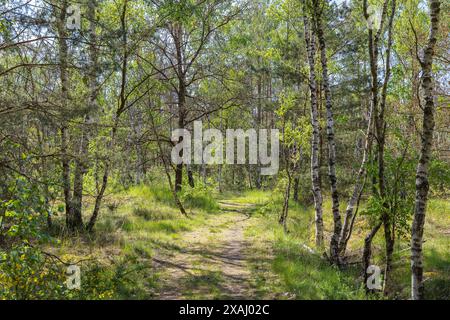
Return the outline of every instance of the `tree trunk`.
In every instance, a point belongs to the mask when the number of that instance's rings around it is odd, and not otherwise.
[[[330,244],[330,255],[332,260],[335,264],[339,264],[339,242],[342,226],[339,205],[339,196],[337,188],[336,167],[336,147],[334,129],[334,121],[331,90],[329,81],[327,55],[326,50],[326,45],[322,23],[322,9],[319,0],[313,0],[314,5],[315,27],[318,39],[321,56],[322,76],[323,85],[325,96],[327,115],[327,130],[328,152],[328,170],[331,189],[332,205],[332,209],[334,224],[334,229]]]
[[[183,32],[182,28],[180,24],[176,24],[174,27],[174,31],[172,34],[176,50],[177,68],[178,86],[178,90],[177,94],[178,98],[178,129],[184,129],[185,125],[186,109],[186,100],[187,92],[184,65],[184,59],[182,51],[182,40]],[[183,164],[176,164],[175,175],[175,191],[178,192],[182,190],[183,176]],[[180,136],[178,143],[182,143],[183,137]],[[180,151],[180,157],[184,156],[183,155],[183,150]]]
[[[143,178],[145,174],[144,165],[145,164],[144,157],[144,151],[140,142],[140,137],[142,133],[142,117],[139,111],[133,106],[129,108],[130,125],[132,129],[132,143],[135,149],[136,157],[134,168],[135,174],[134,182],[138,185],[142,183]]]
[[[68,127],[66,117],[66,113],[68,110],[69,88],[68,61],[68,50],[66,24],[68,2],[64,0],[61,4],[60,10],[57,21],[57,26],[59,49],[59,63],[61,87],[61,117],[62,125],[60,129],[61,137],[62,170],[62,177],[63,183],[66,218],[66,226],[71,232],[83,226],[82,219],[73,209],[70,170],[70,159],[68,155],[68,144],[69,140],[68,133]]]
[[[379,229],[381,228],[382,223],[381,221],[377,223],[377,224],[366,237],[364,243],[363,257],[362,259],[363,263],[364,285],[366,289],[366,291],[370,291],[367,287],[367,282],[369,275],[367,272],[369,266],[370,266],[372,251],[372,242]]]
[[[293,182],[293,199],[295,202],[299,202],[299,185],[300,179],[298,175],[296,175]]]
[[[382,34],[386,13],[387,8],[388,0],[384,0],[381,19],[379,29],[377,29],[374,36],[373,28],[369,27],[368,34],[368,39],[369,57],[371,77],[371,101],[374,119],[374,125],[376,134],[378,139],[379,130],[378,111],[379,97],[378,68],[378,62],[379,50],[378,46],[380,38]],[[367,0],[364,0],[363,5],[364,16],[367,21],[369,20],[370,16],[368,9],[369,8]],[[374,194],[377,194],[377,189],[376,187],[378,182],[375,173],[372,177],[372,190]],[[375,157],[378,164],[378,159],[379,153],[378,152]]]
[[[385,115],[387,92],[388,85],[391,73],[391,68],[390,64],[391,56],[391,49],[393,41],[392,30],[396,7],[396,0],[391,0],[391,12],[388,25],[388,43],[386,51],[385,76],[381,96],[380,107],[377,124],[378,158],[378,170],[379,190],[381,199],[383,199],[383,206],[385,207],[386,211],[383,218],[385,241],[386,261],[383,290],[385,294],[390,294],[391,280],[390,274],[392,269],[393,254],[395,241],[395,238],[392,233],[392,225],[394,222],[391,216],[392,212],[389,211],[389,207],[386,200],[385,181],[385,173],[384,154],[386,139],[386,126]]]
[[[168,181],[170,190],[171,190],[174,200],[180,211],[183,215],[187,216],[187,212],[185,210],[183,205],[180,200],[176,191],[176,189],[173,185],[168,162],[164,156],[164,152],[161,143],[159,135],[156,129],[155,121],[154,120],[153,115],[150,115],[150,116],[153,132],[155,135],[157,142],[157,144],[160,155]]]
[[[369,107],[368,122],[366,133],[364,152],[362,161],[357,176],[351,197],[350,198],[345,212],[345,216],[342,230],[340,238],[339,249],[340,256],[344,256],[345,254],[348,242],[351,236],[352,226],[355,218],[356,212],[366,183],[367,177],[367,171],[366,167],[368,162],[370,150],[370,146],[372,142],[371,132],[372,128],[372,120],[373,118],[372,107]]]
[[[383,292],[387,295],[391,292],[391,287],[392,283],[391,277],[391,273],[393,266],[392,261],[393,263],[393,255],[394,249],[395,239],[392,233],[392,223],[391,219],[388,214],[384,216],[383,223],[384,227],[385,247],[386,260],[384,276]]]
[[[423,257],[422,248],[427,199],[429,187],[428,176],[428,167],[430,159],[434,129],[435,125],[434,116],[435,107],[433,97],[433,92],[434,88],[432,76],[432,70],[434,51],[439,26],[440,0],[430,0],[430,9],[431,25],[428,43],[424,51],[423,58],[421,62],[422,70],[422,87],[424,95],[425,105],[423,108],[423,123],[421,149],[420,157],[416,173],[416,193],[414,217],[412,226],[411,241],[411,259],[412,281],[412,299],[417,300],[424,299],[423,262]]]
[[[284,231],[287,232],[287,220],[289,209],[289,204],[291,187],[292,181],[290,173],[287,173],[288,177],[288,180],[287,185],[285,190],[283,206],[282,213],[280,217],[279,222],[283,227]],[[289,171],[289,169],[286,170]]]
[[[52,219],[51,210],[48,210],[50,207],[50,203],[49,180],[48,169],[49,164],[47,161],[46,157],[43,156],[41,159],[41,164],[40,168],[42,176],[44,182],[43,187],[42,193],[43,192],[45,207],[47,209],[47,218],[46,216],[48,230],[51,230],[53,226]],[[40,123],[41,124],[36,126],[36,132],[41,155],[44,155],[49,150],[48,135],[46,127],[44,124]]]
[[[107,187],[109,176],[110,168],[111,164],[110,163],[111,159],[106,159],[105,163],[104,172],[102,178],[101,187],[96,197],[93,212],[90,219],[86,229],[90,232],[92,231],[98,218],[101,206],[102,201]],[[115,145],[116,134],[118,123],[118,121],[116,120],[111,133],[111,139],[108,145],[108,150],[112,150]]]
[[[90,65],[88,71],[89,96],[87,102],[87,107],[84,116],[84,122],[81,128],[81,136],[79,144],[79,152],[77,157],[74,178],[73,205],[74,215],[78,216],[82,216],[82,207],[84,184],[84,177],[88,170],[89,149],[89,145],[92,133],[91,128],[95,114],[98,110],[97,98],[98,92],[98,84],[97,80],[98,74],[98,51],[96,46],[97,38],[95,29],[96,27],[96,17],[97,1],[93,0],[88,2],[88,6],[87,17],[89,21],[89,53]]]
[[[383,4],[383,10],[380,25],[374,36],[372,28],[369,27],[368,36],[369,57],[371,76],[371,103],[370,107],[374,121],[375,130],[377,135],[378,149],[377,155],[378,167],[380,170],[380,163],[382,164],[381,169],[385,167],[382,163],[382,159],[384,152],[384,144],[382,143],[380,149],[380,136],[383,140],[385,126],[380,124],[380,119],[378,113],[378,103],[379,99],[378,94],[379,90],[378,77],[378,58],[379,50],[378,46],[379,40],[382,34],[384,22],[386,15],[388,0],[385,0]],[[365,239],[365,244],[363,253],[364,281],[364,285],[367,286],[367,277],[368,279],[367,269],[370,264],[371,254],[371,246],[373,238],[388,217],[384,213],[381,219]],[[378,191],[379,196],[383,197],[379,191],[384,189],[384,172],[382,175],[378,175],[378,181],[380,188]],[[363,5],[363,9],[366,20],[369,20],[368,4],[367,0],[364,0]],[[373,186],[375,193],[377,193],[375,186],[377,182],[375,175],[372,178]],[[385,236],[389,232],[385,225]],[[386,248],[388,248],[388,244],[386,241]],[[395,12],[392,12],[392,19]],[[381,173],[379,169],[377,173]],[[381,162],[379,161],[381,155]]]
[[[345,255],[348,241],[351,236],[352,225],[355,218],[353,214],[359,203],[367,178],[366,166],[368,162],[368,156],[372,142],[371,133],[371,129],[376,110],[375,110],[378,99],[377,67],[375,61],[378,50],[375,46],[378,41],[378,35],[374,42],[372,30],[369,30],[369,54],[371,67],[372,81],[371,91],[372,95],[371,102],[369,109],[368,120],[369,120],[366,133],[366,137],[363,158],[357,177],[352,194],[347,206],[342,230],[340,239],[339,250],[341,256]],[[386,77],[384,82],[382,100],[382,104],[383,116],[384,114],[384,108],[386,101],[387,85],[389,80],[390,70],[390,48],[392,44],[392,26],[395,9],[395,0],[392,0],[392,7],[391,16],[389,24],[389,43],[387,52],[386,73],[385,71]],[[365,0],[364,5],[365,15],[367,20],[367,3]],[[378,167],[382,169],[381,176],[384,176],[384,165]],[[387,2],[385,2],[384,9],[387,3]]]
[[[190,165],[186,165],[186,169],[187,173],[189,186],[192,188],[195,188],[195,183],[192,169]]]
[[[289,203],[291,191],[292,179],[291,171],[290,160],[291,149],[287,146],[283,146],[283,154],[285,166],[286,174],[288,179],[285,191],[283,207],[279,222],[283,226],[284,232],[288,233],[287,232],[287,220],[289,208]],[[285,141],[285,129],[286,123],[284,119],[283,124],[283,141]]]
[[[323,202],[320,184],[319,152],[320,132],[319,127],[317,101],[317,87],[315,69],[315,50],[316,52],[315,38],[311,33],[309,19],[306,14],[306,6],[304,1],[304,18],[305,38],[308,56],[310,80],[309,80],[311,107],[311,119],[313,132],[312,136],[311,151],[311,168],[312,190],[314,199],[315,211],[315,241],[317,247],[323,247],[323,234],[324,230],[322,212],[322,202]]]

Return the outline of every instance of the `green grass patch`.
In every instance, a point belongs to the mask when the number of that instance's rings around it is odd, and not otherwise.
[[[314,249],[314,209],[291,201],[288,220],[288,235],[283,232],[277,221],[282,207],[282,196],[256,192],[256,196],[244,195],[240,198],[241,202],[265,199],[266,203],[258,207],[255,217],[257,219],[245,234],[261,247],[270,245],[272,252],[270,269],[278,275],[279,281],[268,282],[268,278],[264,276],[257,284],[261,292],[275,292],[277,297],[303,299],[364,299],[383,298],[379,296],[366,296],[361,281],[361,266],[357,264],[339,271],[321,257],[322,251],[312,255],[307,248]],[[447,200],[431,199],[428,206],[425,231],[424,255],[427,299],[450,299],[450,256],[448,236],[450,235],[450,204]],[[409,237],[397,239],[394,256],[393,285],[396,292],[396,298],[405,299],[410,298],[410,260]],[[356,221],[352,239],[349,243],[349,252],[356,260],[361,257],[364,238],[370,230],[367,218],[360,215]],[[372,263],[384,268],[384,243],[382,228],[374,240]],[[333,225],[330,201],[324,201],[324,219],[327,248]],[[258,261],[254,261],[253,268],[255,272],[263,273],[258,266]],[[341,201],[341,213],[345,208],[345,202]]]

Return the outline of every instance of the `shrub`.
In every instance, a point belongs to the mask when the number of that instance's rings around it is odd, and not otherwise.
[[[182,191],[181,198],[184,204],[188,208],[196,208],[211,212],[219,209],[219,205],[212,195],[214,195],[214,191],[213,187],[207,186],[203,184],[199,183],[193,188],[188,187],[190,186],[185,186]]]

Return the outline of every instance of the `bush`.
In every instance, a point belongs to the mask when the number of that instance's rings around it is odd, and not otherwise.
[[[112,297],[119,283],[126,283],[124,267],[113,268],[100,266],[96,261],[92,261],[83,267],[82,281],[80,290],[71,290],[66,286],[68,264],[56,256],[41,249],[45,244],[58,242],[47,234],[46,223],[47,215],[51,213],[44,198],[40,197],[38,187],[23,179],[17,179],[15,184],[9,188],[14,198],[0,203],[0,231],[4,242],[0,250],[0,299],[30,300],[45,299],[100,299]]]
[[[52,299],[64,297],[67,289],[65,286],[65,274],[61,265],[49,260],[39,249],[30,246],[24,243],[13,247],[9,250],[0,254],[1,263],[0,268],[0,297],[3,299],[16,299],[20,300],[29,299]]]
[[[213,212],[211,211],[219,210],[219,206],[217,202],[214,198],[214,188],[198,182],[194,189],[188,186],[184,186],[183,190],[181,194],[181,199],[184,205],[188,208],[193,208],[202,209],[206,211]]]
[[[433,159],[430,164],[429,171],[429,180],[431,193],[436,196],[444,197],[449,196],[450,192],[450,163],[442,160],[437,159]]]

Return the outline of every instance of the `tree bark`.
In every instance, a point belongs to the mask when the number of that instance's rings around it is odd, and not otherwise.
[[[369,158],[370,148],[372,141],[372,137],[371,133],[372,129],[373,110],[372,107],[369,107],[368,118],[368,122],[367,126],[364,150],[363,157],[357,176],[354,186],[352,194],[348,202],[347,207],[345,213],[344,221],[340,238],[339,248],[339,252],[341,257],[345,255],[348,242],[351,236],[352,228],[356,213],[364,188],[366,184],[367,176],[367,168],[366,168]]]
[[[391,0],[391,13],[388,25],[388,43],[386,52],[385,75],[384,83],[383,83],[378,120],[377,134],[378,148],[378,171],[379,189],[380,195],[383,200],[384,206],[386,209],[385,215],[383,218],[385,241],[386,261],[383,290],[385,294],[389,294],[391,290],[391,275],[395,238],[392,232],[392,226],[394,222],[389,211],[388,205],[385,199],[386,195],[385,186],[385,173],[384,154],[386,139],[386,126],[385,115],[387,92],[388,85],[391,73],[391,68],[390,64],[391,56],[391,50],[393,41],[392,30],[396,7],[396,0]]]
[[[129,108],[129,112],[130,124],[133,132],[132,135],[132,143],[135,149],[136,157],[134,168],[135,174],[134,181],[137,185],[141,184],[145,175],[145,164],[144,151],[140,142],[140,138],[142,133],[142,117],[139,111],[134,106]]]
[[[362,259],[363,263],[364,285],[366,289],[366,291],[369,291],[367,287],[367,281],[369,276],[367,272],[369,266],[370,266],[372,251],[372,243],[373,239],[381,227],[382,223],[380,220],[372,229],[368,235],[366,237],[364,242],[363,257]]]
[[[68,57],[68,48],[67,39],[66,20],[67,16],[68,2],[64,0],[61,4],[56,24],[58,36],[59,62],[61,89],[61,117],[62,125],[60,129],[62,162],[62,175],[64,199],[65,203],[66,221],[67,228],[71,231],[81,228],[83,224],[81,215],[77,214],[73,209],[73,203],[71,186],[70,159],[68,155],[68,147],[69,137],[66,112],[68,112],[69,90]]]
[[[286,174],[288,179],[286,187],[284,196],[284,200],[282,212],[279,221],[279,223],[283,226],[284,232],[287,232],[287,220],[289,209],[289,202],[291,193],[292,179],[291,169],[290,162],[290,158],[291,150],[289,146],[285,145],[283,148],[283,154],[285,165]],[[287,122],[283,121],[283,141],[285,141],[285,128]]]
[[[431,24],[429,37],[427,45],[424,51],[423,58],[421,62],[422,70],[422,87],[424,96],[425,104],[423,108],[423,123],[421,149],[420,157],[416,173],[416,192],[414,216],[411,234],[411,259],[412,281],[411,285],[412,289],[412,299],[417,300],[424,299],[423,262],[423,255],[422,251],[424,227],[429,186],[428,177],[428,168],[431,154],[433,135],[435,125],[434,116],[435,106],[433,96],[434,84],[433,86],[432,70],[434,53],[439,25],[440,4],[440,0],[430,0],[430,10]]]
[[[187,173],[189,186],[192,188],[195,188],[195,182],[192,169],[190,165],[186,165],[186,169]]]
[[[332,101],[332,97],[329,78],[326,45],[322,22],[322,10],[319,0],[314,0],[313,2],[315,22],[315,27],[319,43],[322,71],[322,78],[326,104],[327,124],[328,159],[328,170],[331,189],[332,205],[332,211],[334,223],[334,228],[330,243],[330,253],[331,259],[335,264],[339,264],[339,240],[342,228],[342,224],[339,206],[339,196],[337,187],[336,166],[336,147],[334,129],[334,121]]]
[[[98,51],[96,47],[97,38],[95,29],[96,25],[95,21],[96,17],[97,0],[93,0],[88,3],[87,15],[89,22],[89,48],[90,64],[88,72],[89,91],[90,91],[87,103],[87,107],[84,116],[84,120],[81,129],[81,135],[79,143],[79,152],[76,160],[73,186],[73,197],[72,201],[73,205],[73,216],[82,217],[82,207],[84,184],[84,177],[88,170],[89,146],[91,135],[91,129],[92,121],[98,108],[97,99],[98,86],[97,82],[98,58]]]
[[[174,29],[172,33],[173,38],[176,51],[177,67],[178,88],[177,92],[178,100],[178,129],[185,129],[186,105],[187,88],[186,85],[186,76],[185,71],[183,67],[185,63],[184,58],[182,47],[182,42],[183,30],[181,24],[174,24]],[[176,164],[175,173],[175,191],[179,193],[182,189],[183,179],[183,164]],[[183,139],[180,135],[178,143],[182,143]],[[180,151],[180,157],[184,156],[183,155],[183,150]]]
[[[285,190],[283,206],[282,213],[280,217],[279,222],[283,227],[284,231],[287,232],[287,220],[289,209],[289,205],[291,186],[292,182],[291,175],[289,172],[289,169],[287,169],[288,182]]]
[[[320,134],[317,103],[317,88],[315,68],[315,59],[316,45],[314,36],[311,32],[309,19],[306,13],[306,3],[303,1],[305,39],[307,51],[309,67],[309,82],[311,106],[311,120],[313,132],[312,134],[311,153],[311,168],[312,190],[314,199],[315,211],[315,242],[317,247],[323,247],[323,231],[324,233],[322,206],[323,199],[320,184],[319,157],[319,150]]]
[[[379,28],[374,35],[372,28],[369,27],[368,34],[369,57],[371,76],[371,103],[370,107],[374,121],[375,129],[378,138],[379,131],[378,112],[378,107],[379,99],[378,95],[379,91],[378,76],[378,57],[379,51],[378,44],[381,36],[386,15],[388,0],[385,0],[383,4],[383,8],[381,20]],[[364,284],[366,285],[368,275],[367,274],[367,269],[370,263],[372,238],[373,239],[383,223],[384,220],[382,215],[381,221],[378,221],[376,225],[365,239],[364,252],[363,250]],[[369,19],[368,6],[367,0],[364,0],[363,5],[364,16],[367,21]],[[375,186],[377,182],[374,175],[373,178],[373,185]],[[379,154],[377,153],[377,159]]]
[[[293,182],[293,199],[295,202],[299,202],[299,186],[300,178],[297,173],[296,175]]]
[[[164,156],[164,152],[161,143],[159,135],[157,131],[153,115],[150,115],[150,116],[153,132],[155,135],[160,156],[163,163],[164,168],[168,181],[170,190],[171,190],[174,200],[179,209],[181,214],[182,214],[187,217],[187,213],[182,203],[179,198],[175,188],[173,185],[171,176],[170,175],[169,163],[168,162]]]

